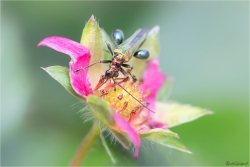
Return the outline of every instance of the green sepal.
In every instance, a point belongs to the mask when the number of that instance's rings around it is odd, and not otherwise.
[[[179,138],[178,134],[175,133],[167,129],[156,128],[154,129],[147,130],[145,131],[141,131],[139,134],[141,138],[145,138],[149,139],[156,140],[167,137],[172,137]]]
[[[98,60],[100,60],[103,58],[102,55],[102,35],[101,30],[99,26],[97,21],[95,19],[93,15],[92,15],[88,22],[86,24],[83,30],[81,38],[80,43],[89,49],[91,53],[91,56]]]
[[[114,130],[109,129],[111,130],[110,131],[113,135],[113,136],[125,149],[129,149],[129,148],[131,144],[130,140],[124,135]]]
[[[191,153],[186,147],[175,139],[173,138],[179,138],[177,134],[169,130],[159,129],[150,129],[152,130],[144,131],[140,132],[140,137],[156,143],[158,143],[164,146],[176,149],[184,152]]]
[[[76,93],[72,87],[70,82],[69,69],[67,67],[59,66],[49,66],[51,67],[41,68],[44,70],[53,78],[61,84],[69,93],[78,98],[82,100],[86,100],[86,99]]]
[[[132,72],[137,78],[137,79],[141,79],[144,71],[149,61],[158,57],[159,53],[159,26],[154,26],[149,32],[145,41],[141,47],[137,50],[144,49],[148,50],[150,55],[148,59],[147,60],[143,60],[132,57],[129,63],[130,64],[134,67],[135,67]]]
[[[188,122],[190,122],[202,116],[209,114],[213,114],[213,112],[209,111],[209,110],[189,105],[184,105],[176,102],[170,101],[165,103],[161,102],[157,102],[156,105],[156,110],[155,108],[156,113],[154,115],[154,120],[158,121],[167,125],[168,129],[169,128]]]
[[[97,96],[93,95],[89,95],[87,98],[87,102],[89,107],[94,114],[94,116],[100,120],[103,123],[107,126],[110,127],[114,125],[115,125],[115,121],[113,117],[113,114],[110,108],[110,107],[107,102],[103,99]]]
[[[160,140],[155,141],[151,140],[152,141],[160,144],[167,147],[177,149],[177,150],[191,154],[193,153],[184,145],[175,139],[171,138],[165,138]]]
[[[173,79],[169,77],[167,77],[167,78],[163,84],[160,89],[157,93],[157,101],[166,101],[169,96],[170,95],[173,83]]]
[[[159,54],[160,45],[159,42],[159,33],[160,27],[158,26],[156,26],[152,28],[149,32],[145,41],[141,47],[140,46],[139,50],[141,49],[145,49],[149,51],[150,55],[151,56],[147,59],[150,60],[157,58]]]
[[[102,37],[101,30],[98,23],[95,19],[93,15],[92,15],[88,22],[86,24],[83,30],[81,38],[80,43],[90,50],[91,56],[90,64],[92,64],[96,62],[98,62],[103,59],[102,41]],[[104,65],[100,63],[95,65],[95,68],[89,68],[88,73],[91,85],[95,85],[97,84],[99,80],[101,75],[102,75],[104,70],[105,70],[105,66]]]

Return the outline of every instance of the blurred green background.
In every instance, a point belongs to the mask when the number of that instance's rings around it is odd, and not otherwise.
[[[85,135],[91,126],[91,122],[85,123],[78,113],[83,104],[73,97],[59,84],[40,68],[55,65],[68,66],[69,57],[46,47],[36,48],[38,42],[47,36],[63,36],[79,42],[83,27],[92,14],[96,16],[100,26],[109,33],[117,28],[122,29],[127,37],[140,27],[145,27],[149,29],[156,25],[160,26],[160,37],[161,49],[159,58],[161,69],[175,79],[174,85],[170,99],[206,108],[215,112],[215,114],[203,117],[193,122],[170,129],[179,134],[181,142],[187,146],[194,154],[188,154],[154,144],[146,143],[141,149],[139,159],[134,160],[131,152],[124,150],[118,143],[113,144],[112,148],[121,161],[117,164],[138,166],[155,165],[168,166],[225,166],[226,161],[235,162],[233,161],[245,162],[249,161],[249,9],[249,2],[169,2],[45,2],[25,2],[1,2],[1,158],[1,166],[64,166],[68,165]],[[87,166],[96,165],[113,165],[98,139],[82,164]]]

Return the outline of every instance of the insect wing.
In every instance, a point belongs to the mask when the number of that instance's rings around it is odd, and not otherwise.
[[[129,37],[129,38],[119,45],[118,45],[116,49],[121,50],[124,56],[125,62],[128,62],[134,54],[144,42],[147,36],[148,32],[148,30],[144,28],[140,29],[138,29],[134,34]]]

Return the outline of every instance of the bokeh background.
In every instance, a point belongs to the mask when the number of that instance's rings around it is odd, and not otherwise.
[[[40,68],[55,65],[68,66],[69,57],[46,47],[36,48],[38,42],[48,36],[63,36],[79,42],[84,25],[93,13],[102,27],[109,33],[118,28],[122,29],[127,37],[140,27],[145,27],[149,29],[156,25],[160,26],[160,38],[161,48],[159,60],[162,71],[173,77],[175,81],[170,99],[177,101],[202,107],[214,111],[213,115],[203,117],[193,122],[170,129],[179,134],[181,142],[185,144],[193,153],[191,155],[155,144],[146,144],[141,148],[139,160],[134,160],[131,152],[126,151],[117,144],[113,144],[112,149],[120,159],[118,165],[153,166],[159,165],[164,166],[225,166],[227,161],[249,162],[249,156],[249,2],[212,2],[170,2],[78,2],[25,2],[1,2],[1,166],[64,166],[68,165],[85,135],[91,126],[91,122],[85,123],[78,113],[83,104],[73,97],[59,84]],[[82,165],[113,165],[99,140],[97,140]]]

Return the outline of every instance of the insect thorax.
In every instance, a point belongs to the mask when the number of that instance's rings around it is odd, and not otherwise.
[[[117,58],[121,60],[123,60],[124,63],[129,61],[131,57],[129,53],[126,52],[128,51],[122,52],[122,50],[116,49],[114,51],[114,55],[116,55],[116,59]]]

